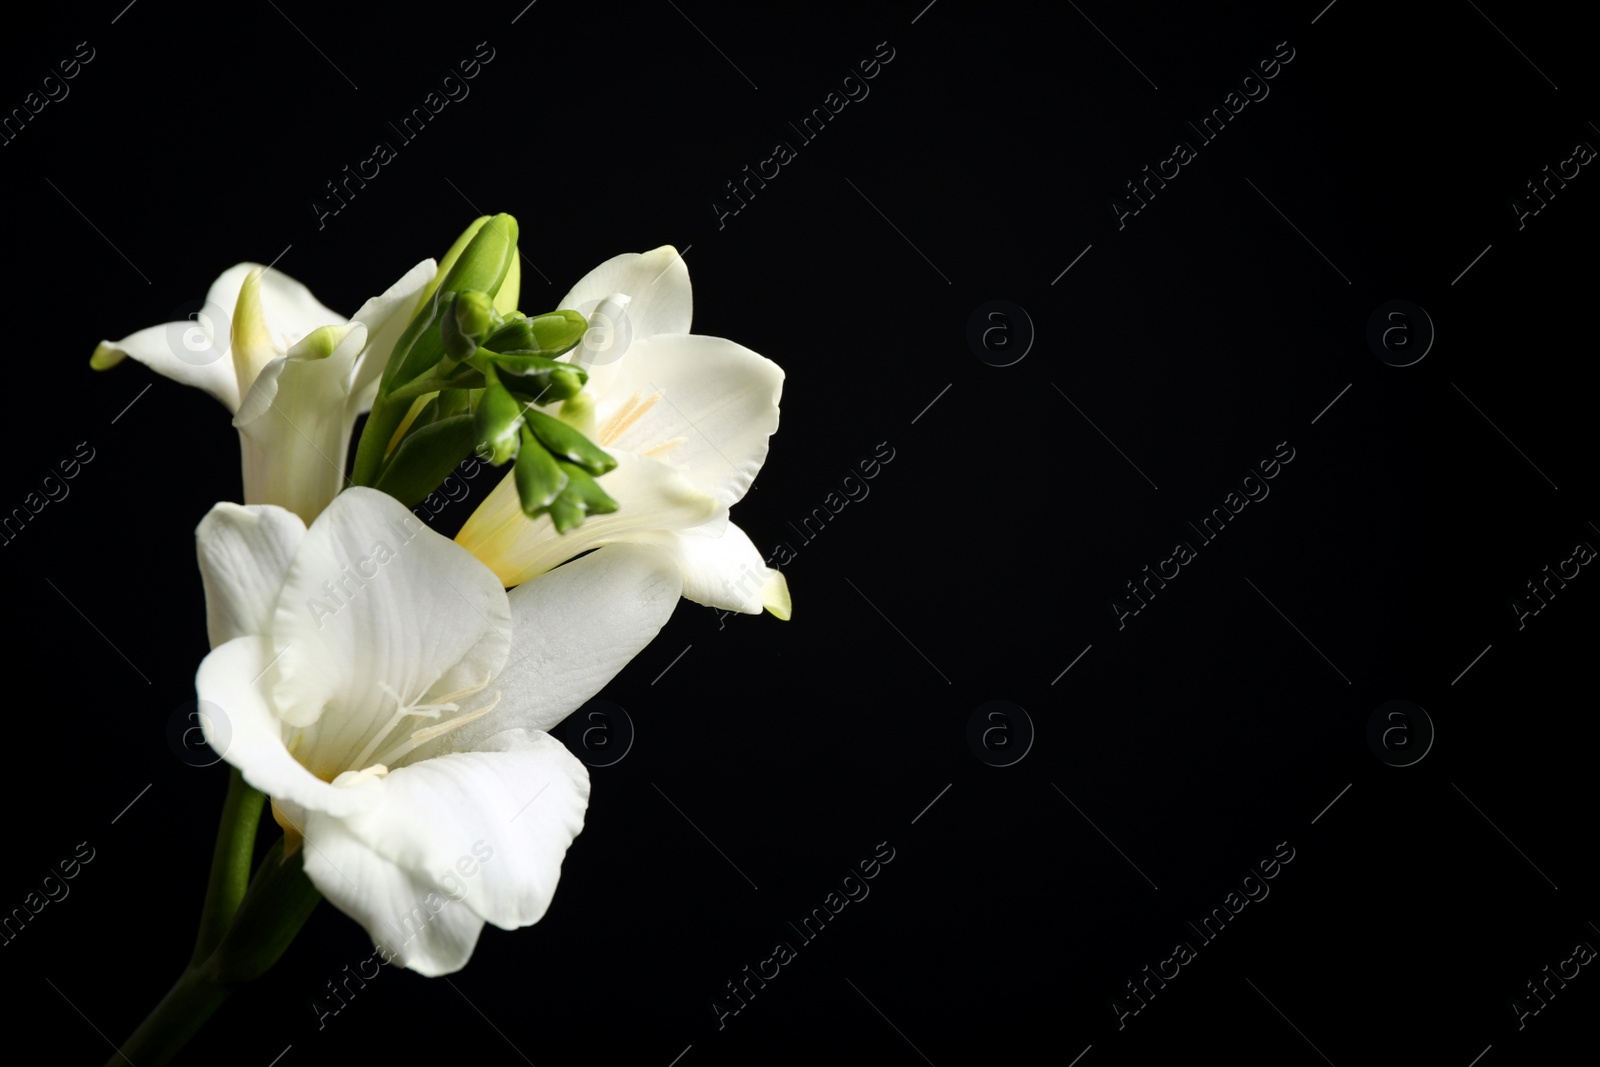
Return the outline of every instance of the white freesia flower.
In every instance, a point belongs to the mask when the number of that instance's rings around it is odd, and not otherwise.
[[[373,489],[349,488],[309,525],[282,507],[217,504],[196,534],[213,647],[196,674],[208,740],[271,804],[291,839],[303,834],[304,869],[321,894],[366,928],[385,957],[430,977],[455,971],[469,959],[485,921],[510,930],[538,922],[551,902],[566,849],[581,829],[590,786],[585,766],[546,732],[594,694],[655,636],[676,604],[682,586],[672,561],[657,549],[623,545],[605,548],[506,593],[494,574],[459,546],[424,526],[394,499]]]
[[[191,319],[143,329],[117,342],[102,342],[91,363],[104,370],[128,355],[167,377],[205,390],[227,407],[240,434],[245,503],[280,505],[310,522],[345,485],[345,459],[355,419],[371,407],[384,366],[416,308],[423,288],[435,277],[436,263],[430,259],[418,264],[381,295],[368,300],[350,321],[322,305],[302,283],[252,263],[242,263],[224,272],[209,289],[204,307]]]
[[[765,609],[787,620],[791,601],[782,572],[768,567],[747,535],[729,520],[729,508],[743,497],[766,458],[769,436],[777,429],[783,373],[779,365],[730,340],[690,333],[692,298],[687,267],[673,246],[663,246],[647,253],[618,255],[589,272],[557,306],[582,312],[592,323],[583,345],[562,359],[584,366],[591,376],[576,409],[570,405],[560,413],[618,460],[617,468],[600,479],[600,486],[622,505],[613,515],[588,515],[581,527],[559,536],[548,519],[529,520],[521,511],[513,476],[508,474],[464,525],[456,539],[492,569],[508,587],[520,584],[595,546],[625,542],[660,546],[678,563],[685,597],[704,605],[754,614]]]

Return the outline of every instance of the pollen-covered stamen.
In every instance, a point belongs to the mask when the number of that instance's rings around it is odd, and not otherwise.
[[[660,458],[685,443],[687,439],[682,436],[676,436],[645,450],[640,454],[650,458]]]
[[[389,770],[387,766],[381,762],[376,763],[357,772],[345,772],[354,775],[338,783],[345,787],[354,786],[370,778],[381,777],[387,774]]]
[[[424,744],[449,733],[487,714],[497,706],[502,695],[497,691],[485,706],[437,724],[414,731],[408,739],[399,743],[383,753],[382,764],[394,764]]]
[[[658,391],[646,397],[635,392],[598,430],[598,443],[603,447],[609,446],[653,407],[662,397],[662,393]]]

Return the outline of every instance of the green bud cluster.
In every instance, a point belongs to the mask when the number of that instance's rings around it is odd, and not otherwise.
[[[538,409],[545,404],[584,405],[587,374],[582,367],[557,359],[580,344],[589,324],[579,313],[564,309],[530,317],[515,309],[519,284],[516,220],[505,214],[477,219],[446,253],[434,284],[425,289],[417,313],[394,348],[359,446],[353,480],[390,493],[409,506],[426,497],[474,449],[497,466],[515,460],[514,477],[523,510],[531,519],[547,514],[561,534],[581,524],[587,515],[614,512],[619,505],[594,480],[615,468],[616,461],[571,425]]]

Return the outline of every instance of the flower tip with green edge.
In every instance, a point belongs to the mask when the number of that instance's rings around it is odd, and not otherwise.
[[[102,341],[96,348],[90,359],[90,365],[93,370],[100,371],[108,370],[120,364],[126,357],[126,353]]]
[[[316,360],[325,359],[334,353],[360,324],[355,322],[341,325],[324,326],[314,330],[290,347],[286,354],[290,360]],[[363,326],[362,333],[363,341],[366,332]]]

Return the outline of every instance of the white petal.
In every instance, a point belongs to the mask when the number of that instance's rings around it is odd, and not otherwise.
[[[675,608],[682,589],[676,564],[658,549],[620,544],[602,548],[521,585],[509,594],[513,618],[513,649],[505,667],[490,684],[501,698],[494,711],[418,750],[415,759],[478,748],[496,733],[513,728],[548,731],[597,693],[656,636]]]
[[[673,246],[665,245],[646,253],[626,253],[607,260],[586,274],[556,307],[578,311],[587,318],[602,299],[620,291],[631,298],[627,310],[634,338],[644,338],[659,333],[689,333],[692,314],[692,294],[687,267],[682,257]]]
[[[101,346],[126,354],[168,378],[202,389],[236,412],[242,400],[231,350],[232,318],[245,277],[261,265],[247,262],[227,269],[210,287],[203,307],[189,319],[146,328],[116,342],[104,341]],[[304,285],[274,269],[263,275],[261,297],[268,328],[279,349],[284,350],[318,327],[345,323],[345,319],[316,300]]]
[[[353,323],[333,353],[317,360],[280,356],[266,365],[253,384],[233,423],[241,432],[241,454],[246,503],[275,504],[290,509],[310,523],[344,486],[344,464],[356,414],[344,389],[368,335],[361,323]]]
[[[270,633],[276,602],[295,551],[305,534],[306,526],[295,514],[278,507],[243,507],[230,503],[217,503],[196,528],[197,549],[206,602],[208,634],[212,648],[246,634],[266,638]]]
[[[617,513],[590,516],[576,529],[559,536],[547,516],[531,521],[522,513],[513,474],[508,473],[465,523],[456,540],[492,570],[507,587],[518,585],[600,545],[634,540],[637,534],[724,522],[727,513],[712,497],[695,489],[663,462],[612,449],[619,466],[599,479],[599,485],[620,504]]]
[[[252,270],[265,270],[260,282],[263,313],[269,330],[278,349],[284,351],[312,331],[323,326],[344,324],[347,320],[318,301],[306,286],[278,270],[247,262],[228,269],[211,285],[206,298],[207,307],[217,309],[223,317],[222,324],[230,323],[244,280]],[[225,341],[232,329],[218,328],[217,336]]]
[[[375,799],[371,781],[356,788],[340,788],[316,777],[291,755],[283,740],[283,726],[270,707],[265,694],[270,685],[273,653],[268,641],[255,637],[239,637],[216,647],[204,658],[196,676],[196,692],[201,703],[201,724],[209,745],[238,770],[249,784],[274,798],[309,811],[326,811],[343,815],[353,813]]]
[[[752,613],[768,610],[781,619],[788,620],[792,611],[786,580],[780,570],[768,567],[749,537],[737,526],[729,522],[719,533],[702,528],[654,534],[643,543],[659,545],[681,568],[684,597],[699,604],[724,610]]]
[[[743,497],[767,456],[769,436],[777,429],[784,372],[777,364],[730,340],[698,335],[663,335],[635,342],[618,364],[605,392],[595,392],[598,445],[655,456],[683,472],[690,483],[729,507]]]
[[[303,865],[310,880],[331,903],[366,929],[387,962],[397,963],[430,978],[459,971],[469,961],[485,921],[462,903],[441,894],[431,878],[414,876],[398,865],[374,852],[337,819],[312,814],[307,820]]]
[[[557,741],[545,733],[511,730],[487,738],[481,751],[449,754],[395,770],[375,782],[380,801],[345,819],[314,812],[307,816],[306,873],[331,902],[361,923],[376,941],[421,974],[435,975],[457,970],[470,955],[475,937],[467,915],[512,930],[541,920],[554,896],[565,851],[582,828],[589,792],[588,770]]]
[[[355,400],[358,413],[370,409],[378,383],[392,353],[394,345],[410,323],[419,303],[422,290],[437,274],[437,263],[430,257],[412,268],[384,293],[365,302],[351,319],[367,327],[367,342],[346,390]]]
[[[206,313],[197,313],[197,318],[145,328],[118,341],[103,341],[100,346],[123,353],[168,378],[203,390],[219,400],[231,412],[237,410],[240,400],[237,379],[233,363],[228,354],[227,314],[231,314],[231,305],[221,320],[223,328],[220,341],[215,340],[208,325],[210,320]]]
[[[494,575],[448,539],[426,527],[392,496],[359,486],[341,493],[309,528],[287,576],[274,616],[273,639],[280,656],[271,700],[279,716],[304,732],[290,737],[298,758],[324,778],[366,766],[383,751],[371,747],[396,729],[402,737],[427,723],[394,719],[401,700],[409,706],[440,701],[445,695],[482,686],[505,662],[511,632],[509,602]]]

